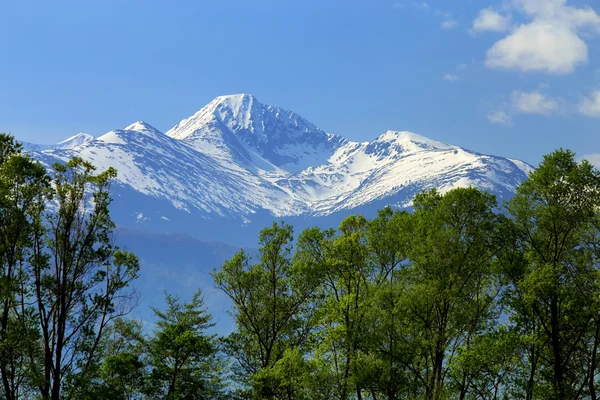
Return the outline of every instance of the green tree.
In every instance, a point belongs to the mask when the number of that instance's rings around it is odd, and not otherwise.
[[[133,293],[127,289],[131,281],[136,278],[139,269],[138,260],[133,254],[121,251],[112,245],[111,236],[114,226],[109,213],[110,196],[109,191],[111,182],[116,176],[115,170],[111,168],[101,174],[94,174],[95,168],[89,163],[75,157],[66,164],[55,164],[53,184],[55,192],[54,203],[43,224],[38,224],[33,234],[34,253],[28,273],[32,276],[31,295],[35,304],[41,343],[31,351],[32,374],[37,380],[40,393],[43,399],[60,400],[64,392],[81,389],[91,380],[88,374],[93,368],[96,352],[106,329],[115,318],[127,314],[133,306]],[[39,357],[42,361],[39,367],[34,360]]]
[[[117,318],[105,331],[97,350],[94,364],[89,367],[85,378],[90,379],[86,384],[76,390],[71,387],[71,391],[64,396],[70,398],[102,400],[125,400],[142,399],[148,370],[147,366],[146,339],[142,332],[142,322],[134,319]]]
[[[310,377],[312,373],[310,363],[304,356],[303,352],[297,347],[285,350],[282,356],[272,367],[259,370],[253,377],[253,381],[257,383],[259,387],[270,387],[276,398],[291,400],[310,400],[315,399],[314,392],[314,386],[315,382],[310,382]],[[322,381],[316,384],[322,385]]]
[[[260,249],[260,261],[256,264],[250,266],[250,258],[244,251],[240,252],[213,274],[216,286],[225,292],[233,301],[233,315],[237,324],[237,330],[227,338],[226,342],[228,351],[237,361],[242,377],[242,384],[252,387],[256,397],[260,399],[278,398],[281,394],[282,382],[274,382],[272,378],[282,374],[272,374],[265,370],[272,369],[288,349],[302,348],[306,343],[312,328],[314,305],[313,295],[318,287],[318,275],[315,271],[315,262],[311,261],[311,257],[318,257],[313,252],[315,246],[310,243],[316,239],[308,234],[300,238],[298,247],[304,250],[296,254],[296,263],[291,255],[292,249],[292,228],[288,225],[273,224],[273,226],[262,230],[259,237]]]
[[[25,155],[21,154],[21,147],[10,135],[0,134],[0,375],[2,379],[2,397],[8,400],[18,399],[34,383],[28,378],[27,369],[28,363],[27,350],[38,337],[35,327],[35,315],[24,299],[28,296],[29,280],[24,269],[31,256],[32,244],[32,234],[48,190],[49,182],[45,169]]]
[[[363,360],[363,374],[364,386],[370,388],[371,397],[375,398],[377,393],[381,393],[381,397],[394,400],[404,395],[415,394],[414,383],[411,379],[412,373],[409,366],[403,364],[404,358],[408,351],[405,347],[405,325],[402,317],[401,300],[403,275],[412,234],[412,215],[404,211],[393,211],[389,206],[378,213],[377,217],[369,222],[366,234],[369,252],[369,258],[375,268],[374,282],[376,286],[372,292],[371,310],[373,323],[363,327],[368,333],[366,343],[362,346],[368,350],[369,356]]]
[[[492,331],[482,333],[473,337],[469,343],[459,347],[450,367],[451,382],[449,386],[452,393],[458,393],[458,398],[467,399],[490,400],[497,400],[511,398],[520,398],[519,394],[511,392],[512,378],[522,362],[522,345],[518,331],[501,326]]]
[[[129,400],[143,398],[142,393],[147,375],[146,354],[146,339],[143,334],[141,321],[118,318],[108,329],[103,340],[103,349],[100,359],[102,363],[97,374],[100,380],[105,386],[103,392],[107,394],[106,399],[118,399]]]
[[[599,306],[598,277],[598,212],[600,205],[600,173],[586,161],[577,164],[573,152],[560,150],[546,156],[540,165],[518,189],[515,197],[508,203],[507,208],[518,244],[524,256],[524,262],[519,264],[520,269],[507,271],[511,286],[509,293],[513,306],[511,318],[531,334],[530,342],[536,344],[539,361],[535,379],[546,384],[550,393],[546,398],[559,399],[575,399],[584,397],[582,387],[589,387],[588,397],[595,398],[595,370],[587,370],[591,365],[587,361],[591,347],[592,368],[596,368],[595,355],[597,351],[596,328]]]
[[[181,303],[177,297],[166,295],[167,309],[163,312],[153,307],[157,320],[153,338],[148,339],[148,364],[150,372],[147,378],[147,385],[146,392],[150,398],[174,400],[179,399],[217,399],[223,397],[223,383],[221,377],[223,367],[215,336],[209,334],[205,331],[215,325],[211,322],[212,317],[205,309],[201,291],[197,291],[190,303]],[[131,363],[130,358],[136,361],[133,354],[116,360],[127,365]]]
[[[496,302],[498,291],[493,272],[493,259],[499,245],[495,238],[497,219],[494,209],[496,201],[493,195],[471,188],[450,190],[443,196],[434,190],[417,195],[414,201],[415,206],[412,239],[408,254],[409,262],[404,278],[404,286],[401,306],[408,329],[407,339],[412,350],[406,354],[415,358],[405,360],[419,381],[426,399],[442,399],[451,394],[448,389],[451,385],[456,388],[458,398],[464,398],[469,390],[469,377],[465,375],[457,377],[458,381],[450,383],[449,369],[458,348],[462,346],[470,347],[476,337],[490,329],[498,317]]]
[[[357,215],[346,218],[339,226],[339,235],[329,235],[322,251],[325,256],[321,268],[323,272],[324,300],[319,313],[321,317],[317,343],[320,347],[315,354],[323,359],[331,376],[330,380],[334,383],[334,398],[344,400],[354,397],[362,399],[364,380],[360,370],[364,362],[365,341],[367,334],[365,327],[369,325],[372,280],[375,268],[368,260],[369,255],[366,235],[368,222],[364,217]]]
[[[523,249],[523,236],[514,224],[514,220],[507,218],[502,218],[499,228],[501,240],[503,244],[497,258],[499,267],[499,273],[503,288],[500,301],[504,311],[509,317],[510,323],[517,336],[520,347],[521,358],[515,369],[509,378],[509,385],[507,389],[511,396],[518,399],[530,400],[547,396],[544,389],[544,385],[538,375],[541,363],[541,351],[544,345],[542,335],[540,335],[542,327],[538,320],[534,318],[533,311],[520,290],[518,283],[523,280],[528,270],[528,263],[526,255]]]

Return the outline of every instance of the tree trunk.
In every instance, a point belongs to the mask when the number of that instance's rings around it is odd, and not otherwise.
[[[172,378],[170,382],[166,399],[171,399],[174,397],[176,385],[177,377],[178,373],[178,369],[176,366]]]
[[[9,377],[7,362],[8,354],[3,350],[1,355],[0,372],[2,379],[2,383],[6,400],[15,400],[15,395]],[[7,335],[8,327],[8,322],[10,310],[10,303],[8,298],[3,301],[3,309],[1,327],[2,336]],[[7,261],[9,265],[4,278],[8,281],[6,286],[10,286],[12,282],[12,273],[11,260]]]
[[[357,400],[362,400],[362,391],[358,384],[356,388],[357,397]]]
[[[443,368],[444,352],[441,348],[441,344],[438,344],[435,355],[434,366],[433,381],[433,385],[432,400],[438,400],[441,395],[442,383],[442,372]]]
[[[562,363],[562,352],[560,340],[560,331],[558,309],[558,300],[555,295],[551,301],[551,343],[553,355],[553,395],[556,400],[561,400],[565,399],[564,376],[564,371]]]
[[[597,396],[595,386],[595,373],[597,366],[597,355],[600,337],[600,320],[597,320],[595,324],[595,330],[594,343],[591,358],[589,370],[589,376],[588,381],[590,396],[590,400],[597,400]]]
[[[535,345],[532,345],[530,352],[530,362],[531,366],[528,380],[526,390],[526,400],[533,400],[533,389],[535,382],[535,378],[537,362],[536,357]]]
[[[5,399],[8,400],[15,400],[15,397],[13,393],[13,387],[10,382],[7,369],[8,369],[6,365],[5,354],[2,354],[2,364],[0,367],[0,373],[2,377],[2,383],[4,391]]]
[[[465,400],[467,391],[467,383],[466,385],[467,374],[463,372],[463,376],[460,388],[459,400]]]

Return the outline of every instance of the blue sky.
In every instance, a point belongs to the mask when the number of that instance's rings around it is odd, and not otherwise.
[[[251,93],[264,103],[290,108],[325,130],[356,140],[371,140],[387,129],[410,131],[478,151],[539,162],[543,154],[565,146],[600,163],[600,5],[596,1],[558,0],[462,0],[458,1],[366,0],[362,1],[290,0],[178,0],[173,2],[146,0],[63,0],[59,2],[24,0],[0,0],[0,131],[9,131],[21,140],[43,143],[57,142],[80,131],[98,135],[143,119],[164,132],[220,94]]]

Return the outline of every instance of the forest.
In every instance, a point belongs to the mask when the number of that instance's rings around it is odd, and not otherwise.
[[[11,135],[0,134],[0,399],[95,399],[402,400],[597,399],[600,394],[600,171],[565,149],[548,154],[511,199],[501,202],[493,195],[475,188],[457,188],[442,194],[434,189],[416,195],[410,212],[386,207],[373,219],[354,214],[330,229],[312,228],[296,233],[283,221],[261,230],[256,258],[242,250],[212,273],[214,285],[231,299],[236,330],[225,337],[211,333],[213,321],[200,289],[188,303],[173,293],[165,294],[165,309],[153,309],[156,321],[150,330],[130,315],[134,307],[144,307],[135,291],[135,279],[144,272],[136,256],[113,245],[115,225],[110,216],[111,186],[118,173],[112,168],[98,173],[93,165],[79,158],[48,168],[29,157]]]

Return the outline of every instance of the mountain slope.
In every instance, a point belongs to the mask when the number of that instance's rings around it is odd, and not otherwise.
[[[35,155],[49,164],[52,157],[63,162],[76,155],[91,161],[100,171],[112,166],[118,170],[118,183],[146,196],[168,200],[173,207],[188,212],[198,212],[220,216],[252,213],[260,204],[278,201],[271,198],[277,195],[277,188],[264,188],[259,178],[252,175],[230,170],[178,140],[168,137],[148,124],[139,121],[121,130],[111,131],[93,140],[72,148],[47,149]]]
[[[263,224],[268,218],[295,217],[307,219],[389,204],[401,207],[410,207],[414,194],[424,189],[437,188],[443,192],[455,187],[475,186],[503,197],[510,196],[532,168],[525,163],[517,160],[481,154],[408,132],[387,131],[371,142],[353,142],[325,132],[291,111],[263,104],[251,95],[220,96],[190,117],[180,122],[165,134],[140,120],[123,129],[109,132],[97,138],[77,136],[57,145],[41,147],[27,146],[34,156],[47,164],[77,155],[91,161],[101,169],[112,166],[118,170],[117,201],[123,205],[119,223],[123,225],[148,224],[162,230],[176,229],[197,234],[199,221],[214,221],[202,225],[225,229],[229,221]]]
[[[529,169],[522,170],[520,165],[508,159],[480,154],[442,143],[408,132],[387,131],[372,142],[364,143],[350,143],[342,148],[331,158],[330,163],[302,172],[316,181],[334,183],[329,185],[331,196],[321,199],[313,211],[318,214],[328,214],[335,211],[357,207],[378,200],[395,196],[397,200],[390,203],[400,207],[410,207],[415,192],[435,188],[443,193],[455,187],[475,186],[503,196],[507,193],[512,193],[525,178]]]

